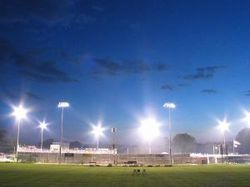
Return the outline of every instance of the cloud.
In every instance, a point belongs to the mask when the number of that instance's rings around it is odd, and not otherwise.
[[[33,20],[53,21],[57,20],[61,18],[64,12],[66,13],[67,6],[65,6],[66,1],[61,0],[61,4],[58,0],[53,1],[47,0],[40,1],[24,0],[20,1],[18,0],[14,0],[12,1],[7,1],[4,3],[2,3],[2,6],[0,16],[0,20],[8,22],[27,22]]]
[[[166,64],[160,63],[158,65],[157,63],[155,67],[156,69],[156,70],[160,71],[164,71],[168,69],[168,66]]]
[[[250,96],[250,90],[247,90],[244,95],[246,96]]]
[[[71,82],[78,82],[78,80],[71,78],[67,73],[63,71],[58,68],[55,62],[51,61],[44,61],[46,62],[41,62],[32,64],[26,63],[28,64],[22,64],[20,67],[20,72],[27,78],[35,81],[51,83],[58,82],[70,83]]]
[[[162,88],[160,89],[172,91],[174,90],[174,87],[168,84],[166,84],[160,87]]]
[[[25,95],[29,98],[36,100],[42,100],[44,99],[40,96],[36,94],[29,91],[25,92]]]
[[[189,85],[186,83],[180,83],[179,82],[178,87],[184,87]]]
[[[96,16],[104,11],[104,8],[99,4],[95,4],[95,2],[89,1],[79,1],[57,0],[40,0],[36,1],[32,0],[13,0],[9,1],[5,1],[1,3],[0,21],[3,23],[12,23],[31,24],[35,21],[43,24],[54,25],[58,25],[58,24],[67,26],[71,24],[77,24],[75,23],[85,24],[94,21]]]
[[[1,90],[0,98],[4,100],[8,99],[13,100],[20,100],[21,98],[26,99],[26,98],[38,101],[40,101],[44,99],[40,96],[30,91],[26,91],[21,93],[22,94],[18,94],[21,92],[6,90]]]
[[[96,66],[93,72],[95,74],[106,74],[110,75],[125,74],[140,74],[142,73],[155,71],[157,72],[164,71],[167,69],[167,65],[160,63],[158,63],[150,64],[142,60],[119,61],[111,60],[113,59],[101,58],[94,58],[94,63],[95,61]]]
[[[50,83],[55,82],[76,82],[78,81],[72,78],[71,78],[69,74],[59,69],[55,61],[43,61],[39,60],[38,56],[38,52],[36,50],[32,50],[25,53],[20,53],[10,42],[3,39],[0,39],[0,58],[1,68],[0,73],[4,72],[8,70],[10,65],[15,66],[16,70],[25,78],[40,82],[46,82]]]
[[[125,70],[123,66],[119,63],[109,59],[95,58],[94,61],[95,61],[97,65],[97,69],[94,70],[96,74],[97,73],[112,74],[120,73]]]
[[[218,91],[214,89],[205,89],[201,90],[202,93],[209,94],[210,95],[218,93]]]
[[[208,67],[197,68],[195,72],[196,73],[185,75],[183,78],[187,80],[204,80],[208,79],[213,78],[215,74],[216,74],[219,69],[222,69],[226,67],[224,66],[206,66]]]

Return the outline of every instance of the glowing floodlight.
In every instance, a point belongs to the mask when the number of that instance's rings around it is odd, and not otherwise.
[[[169,132],[169,156],[170,164],[171,166],[173,162],[172,155],[172,144],[171,129],[172,128],[171,121],[171,110],[175,109],[176,107],[175,103],[171,102],[167,102],[165,103],[164,103],[163,107],[167,109],[168,109],[168,116],[169,120],[168,118]]]
[[[48,123],[47,123],[44,121],[40,122],[39,123],[39,127],[41,130],[41,152],[43,148],[43,132],[46,128],[47,130]]]
[[[69,107],[71,105],[67,102],[59,102],[57,107],[61,109],[61,119],[60,128],[61,132],[60,139],[60,147],[59,151],[60,157],[60,163],[62,159],[62,152],[63,136],[63,125],[64,113],[64,109]]]
[[[145,141],[150,143],[151,141],[160,135],[160,129],[159,131],[160,123],[158,122],[153,118],[148,117],[150,118],[141,119],[140,122],[139,132],[141,136]]]
[[[20,127],[21,121],[22,119],[26,119],[27,117],[28,110],[26,109],[21,105],[17,106],[19,107],[15,107],[14,105],[13,110],[14,110],[12,114],[11,115],[15,117],[17,121],[17,136],[16,151],[16,158],[18,162],[18,154],[20,134]]]
[[[225,132],[228,131],[229,131],[229,129],[230,123],[228,123],[226,117],[222,120],[224,121],[218,120],[218,128],[223,134],[223,148],[226,152],[226,141]],[[223,154],[222,155],[223,157]]]
[[[98,125],[93,125],[92,128],[91,135],[92,133],[95,137],[97,142],[96,143],[96,148],[99,149],[99,140],[101,136],[105,136],[104,135],[105,128],[101,126],[103,125],[100,123],[96,124]]]
[[[163,106],[165,108],[171,109],[175,109],[176,107],[175,103],[170,102],[166,102]]]
[[[26,109],[21,105],[17,106],[19,107],[13,107],[14,109],[13,113],[11,115],[15,117],[18,121],[24,119],[28,118],[27,117],[28,110]]]
[[[66,108],[70,106],[71,105],[67,102],[59,102],[58,107],[59,108]]]
[[[64,108],[68,108],[69,107],[69,103],[64,101],[63,102],[59,102],[57,106],[57,107],[61,109],[61,122],[60,126],[61,130],[60,145],[59,153],[60,155],[60,164],[62,160],[62,151],[63,137],[63,116]]]
[[[229,129],[230,123],[228,123],[226,118],[224,118],[223,121],[219,120],[218,121],[218,128],[221,132],[225,133],[223,132],[229,131]]]
[[[148,143],[149,153],[150,155],[151,153],[151,144],[152,140],[159,136],[160,134],[160,129],[159,131],[160,123],[155,120],[155,119],[151,117],[147,117],[149,118],[141,119],[140,122],[139,133],[143,140],[147,142]]]
[[[48,123],[47,123],[44,121],[40,122],[39,123],[39,128],[43,130],[46,129],[47,129]]]
[[[103,125],[100,123],[98,125],[94,125],[93,124],[91,133],[97,138],[98,138],[104,135],[105,128],[101,126]]]

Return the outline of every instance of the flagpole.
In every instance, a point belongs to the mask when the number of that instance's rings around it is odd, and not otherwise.
[[[233,143],[233,149],[236,155],[235,148],[238,148],[239,144],[240,145],[242,144],[236,140],[234,140]]]

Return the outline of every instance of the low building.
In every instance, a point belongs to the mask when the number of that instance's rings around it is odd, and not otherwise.
[[[60,142],[53,142],[50,146],[50,151],[55,152],[59,152],[60,148]],[[68,151],[69,149],[69,143],[62,143],[62,151]]]

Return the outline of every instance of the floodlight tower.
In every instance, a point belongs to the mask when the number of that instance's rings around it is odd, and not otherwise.
[[[151,153],[151,144],[152,140],[159,136],[160,134],[160,129],[159,131],[160,123],[156,121],[157,120],[151,117],[146,117],[148,118],[141,119],[140,122],[139,132],[141,136],[144,140],[144,141],[148,143],[148,151],[150,155]]]
[[[112,144],[113,154],[115,154],[116,142],[116,138],[117,128],[113,128],[115,127],[111,128],[112,138]]]
[[[222,120],[218,120],[218,128],[223,134],[223,141],[222,154],[222,158],[224,153],[223,152],[223,147],[226,152],[226,141],[225,132],[228,131],[229,131],[229,129],[230,123],[228,123],[226,118],[225,118],[221,121]]]
[[[39,123],[39,127],[41,130],[41,145],[40,148],[42,152],[43,149],[43,133],[46,128],[47,130],[47,126],[48,124],[44,121],[40,122]]]
[[[104,135],[104,132],[105,128],[101,126],[103,125],[100,123],[96,124],[98,125],[94,125],[93,124],[91,133],[95,136],[96,140],[96,148],[98,151],[99,147],[99,141],[100,137]]]
[[[112,138],[112,143],[113,157],[114,160],[113,161],[114,164],[116,164],[115,154],[116,144],[116,138],[117,128],[113,128],[115,127],[111,128]]]
[[[173,162],[172,159],[172,152],[171,137],[171,110],[175,109],[176,107],[175,103],[170,102],[166,102],[163,106],[164,108],[168,109],[169,113],[169,120],[168,118],[169,122],[168,120],[169,126],[169,156],[170,164],[171,166]]]
[[[61,131],[60,142],[60,147],[59,151],[60,157],[60,163],[61,161],[62,146],[63,142],[63,122],[64,108],[67,108],[71,105],[67,102],[59,102],[58,107],[59,108],[61,108],[61,120],[60,127]]]
[[[20,128],[21,121],[22,119],[26,119],[27,117],[28,110],[26,109],[21,105],[17,106],[19,107],[13,107],[13,111],[14,110],[12,114],[11,115],[15,117],[17,122],[17,136],[16,151],[16,159],[18,159],[18,154],[19,144]]]
[[[223,134],[223,143],[224,149],[226,145],[226,141],[225,132],[229,130],[230,123],[228,123],[226,118],[224,118],[223,121],[219,120],[218,121],[218,127],[221,131]]]

